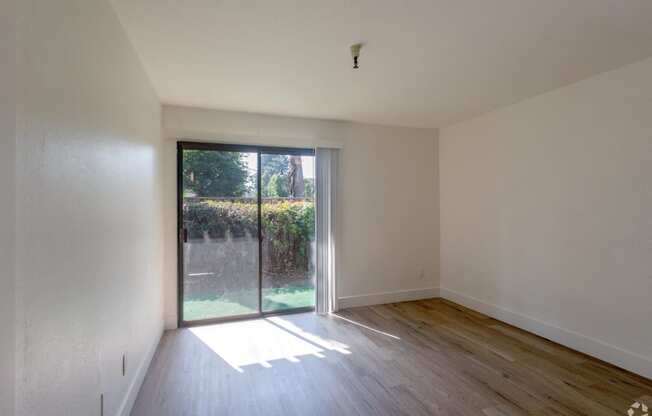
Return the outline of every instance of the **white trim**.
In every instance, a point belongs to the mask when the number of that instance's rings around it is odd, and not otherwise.
[[[211,143],[234,144],[245,145],[300,148],[317,148],[344,149],[344,143],[326,139],[293,138],[289,137],[257,136],[236,134],[225,132],[211,131],[205,132],[194,130],[186,130],[182,129],[166,128],[164,135],[166,139],[175,141],[186,140]]]
[[[652,379],[652,359],[571,330],[562,328],[510,310],[499,306],[487,303],[476,298],[447,289],[441,287],[440,292],[441,297],[482,313],[504,322],[533,333],[575,350],[579,351],[640,375],[647,378]]]
[[[338,302],[339,309],[382,304],[399,302],[417,300],[435,298],[439,297],[439,288],[433,287],[425,288],[378,293],[359,295],[339,297]]]
[[[142,360],[130,385],[117,414],[121,416],[129,416],[131,412],[150,365],[162,337],[164,331],[161,331],[155,342],[150,347],[144,359]]]

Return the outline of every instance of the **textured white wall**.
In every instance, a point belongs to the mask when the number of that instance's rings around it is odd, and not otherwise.
[[[0,318],[0,415],[14,415],[14,357],[15,335],[14,306],[15,302],[14,289],[15,235],[15,116],[16,109],[15,70],[16,43],[15,38],[15,0],[0,2]]]
[[[176,138],[270,145],[313,147],[319,145],[341,147],[339,215],[340,238],[339,259],[339,296],[343,297],[431,288],[439,286],[439,278],[438,245],[437,132],[431,129],[397,128],[350,123],[165,106],[163,119],[166,138],[166,171],[165,175],[166,205],[166,326],[176,327],[177,280],[176,262]]]
[[[162,202],[160,190],[161,106],[108,0],[54,1],[22,0],[18,7],[18,124],[17,155],[17,328],[18,415],[98,415],[101,392],[105,395],[105,415],[115,415],[128,408],[148,360],[162,332]],[[121,376],[121,354],[127,353],[127,376]]]
[[[449,296],[484,308],[556,340],[652,378],[652,186],[652,58],[586,80],[444,129],[440,133],[440,169],[442,289],[450,290]]]

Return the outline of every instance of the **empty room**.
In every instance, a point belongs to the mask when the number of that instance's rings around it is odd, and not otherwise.
[[[361,416],[392,415],[509,416],[647,416],[652,414],[652,1],[643,0],[3,0],[0,9],[0,416]]]

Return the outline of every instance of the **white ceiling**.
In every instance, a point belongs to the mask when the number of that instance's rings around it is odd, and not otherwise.
[[[113,0],[119,16],[135,46],[163,103],[220,109],[422,127],[438,127],[507,104],[652,55],[652,0]],[[353,70],[349,46],[360,41],[364,42],[358,71]]]

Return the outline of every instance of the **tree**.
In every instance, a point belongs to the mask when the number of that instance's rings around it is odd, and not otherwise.
[[[290,164],[289,181],[289,193],[291,197],[298,198],[303,198],[305,194],[305,187],[304,183],[302,161],[301,156],[290,156],[289,159]]]
[[[262,197],[271,197],[288,196],[287,180],[287,176],[289,169],[289,160],[287,155],[261,154],[261,185]],[[270,186],[271,179],[276,176],[276,177],[274,186]]]
[[[194,150],[183,150],[183,185],[184,193],[189,192],[201,197],[241,197],[245,195],[250,187],[246,161],[243,154],[238,152]]]
[[[304,178],[305,196],[307,198],[315,198],[315,182],[314,178]]]
[[[274,174],[270,178],[266,188],[263,192],[264,196],[271,197],[285,197],[289,196],[288,191],[287,176],[278,174]]]

